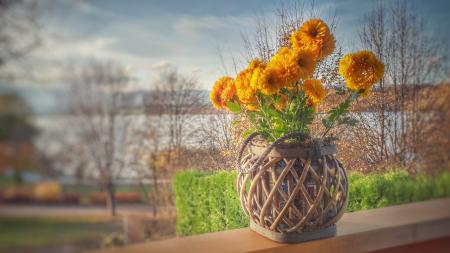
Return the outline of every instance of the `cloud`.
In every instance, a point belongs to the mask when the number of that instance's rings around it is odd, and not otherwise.
[[[71,58],[78,57],[82,58],[87,57],[92,57],[97,55],[101,56],[108,52],[110,48],[117,40],[116,38],[108,37],[93,37],[75,41],[68,41],[60,44],[57,42],[51,46],[52,55],[59,58]]]
[[[171,62],[166,60],[162,60],[162,61],[156,63],[152,65],[151,64],[151,69],[158,71],[164,69],[174,66],[175,65]]]
[[[181,43],[179,39],[177,40],[171,31],[164,26],[151,27],[147,27],[143,24],[139,22],[124,22],[118,23],[119,22],[111,24],[100,33],[106,36],[113,36],[117,39],[113,45],[111,45],[113,50],[137,56],[144,56],[153,58],[160,57],[164,57],[172,53],[174,48]]]
[[[150,70],[151,61],[144,57],[140,57],[114,50],[113,46],[118,39],[111,37],[94,36],[92,37],[87,37],[83,39],[47,40],[45,44],[29,55],[26,62],[27,66],[20,65],[14,66],[13,71],[17,77],[14,80],[14,84],[23,87],[32,87],[37,85],[41,88],[50,89],[63,86],[67,80],[67,71],[73,66],[94,59],[116,61],[131,71],[141,72],[142,74],[146,70]],[[25,68],[27,72],[26,75],[21,74]],[[146,78],[144,74],[142,78]]]
[[[101,9],[84,0],[79,0],[75,1],[71,0],[61,0],[62,3],[69,6],[73,8],[77,11],[82,14],[96,16],[100,16],[110,18],[117,18],[118,16],[116,13],[108,11],[104,9]]]
[[[223,30],[227,30],[231,29],[236,30],[236,28],[242,28],[247,27],[253,23],[253,19],[248,16],[219,16],[207,15],[205,16],[183,16],[176,21],[173,26],[174,29],[177,33],[188,36],[197,36],[211,32],[215,32]]]

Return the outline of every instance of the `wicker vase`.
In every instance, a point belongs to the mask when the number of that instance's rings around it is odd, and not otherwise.
[[[250,228],[268,238],[280,242],[298,242],[334,236],[336,232],[336,223],[341,217],[347,204],[348,188],[348,182],[345,170],[335,156],[336,152],[336,146],[318,141],[314,141],[290,144],[280,143],[276,145],[271,145],[260,139],[254,138],[242,147],[238,163],[239,172],[237,182],[237,188],[243,210],[250,217]]]

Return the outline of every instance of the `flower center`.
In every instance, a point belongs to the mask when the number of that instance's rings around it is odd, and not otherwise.
[[[313,29],[315,28],[309,30],[311,31],[309,32],[312,37],[316,37],[318,34],[318,33],[317,29]]]
[[[300,67],[304,67],[305,63],[305,61],[301,58],[300,57],[297,61],[297,63]]]

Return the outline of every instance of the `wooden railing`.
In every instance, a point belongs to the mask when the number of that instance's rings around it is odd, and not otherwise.
[[[411,253],[420,252],[431,252],[436,253],[450,252],[450,198],[434,200],[402,205],[344,214],[343,218],[337,223],[338,231],[336,237],[296,244],[282,244],[271,241],[251,231],[247,228],[171,239],[133,245],[100,251],[104,253],[116,253],[120,252],[133,253],[176,252],[278,252],[288,253],[293,252],[310,253],[373,252],[382,253],[405,252]]]

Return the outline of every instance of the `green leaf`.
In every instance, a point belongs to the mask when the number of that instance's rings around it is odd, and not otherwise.
[[[232,112],[237,114],[241,112],[241,108],[239,104],[234,102],[229,101],[227,104],[227,106]]]
[[[263,107],[265,113],[269,116],[273,117],[277,117],[279,116],[278,113],[279,115],[278,111],[275,110],[267,106]]]

